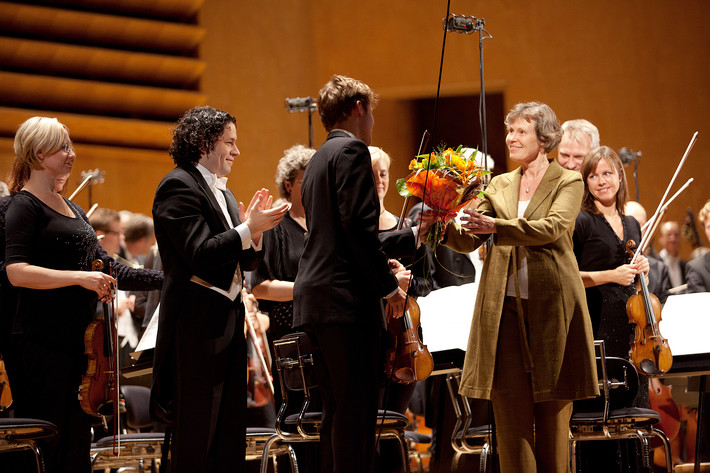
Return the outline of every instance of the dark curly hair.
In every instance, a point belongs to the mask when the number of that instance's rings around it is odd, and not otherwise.
[[[228,123],[232,123],[236,126],[236,120],[232,115],[209,106],[198,106],[187,111],[179,120],[173,132],[173,139],[169,151],[170,156],[177,165],[196,164],[199,160],[202,152],[210,152],[218,139],[223,133]]]

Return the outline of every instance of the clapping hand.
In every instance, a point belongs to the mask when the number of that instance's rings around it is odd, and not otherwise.
[[[268,189],[263,188],[254,194],[246,210],[244,204],[240,201],[239,206],[240,219],[247,224],[250,230],[253,242],[257,245],[263,232],[272,228],[278,224],[286,213],[291,208],[291,203],[284,203],[274,208],[271,208],[273,197],[269,195]]]

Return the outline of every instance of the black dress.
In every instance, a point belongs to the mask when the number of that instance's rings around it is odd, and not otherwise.
[[[574,235],[574,249],[580,271],[600,271],[614,269],[629,262],[625,246],[630,239],[639,245],[641,234],[639,223],[631,216],[622,216],[623,232],[623,240],[620,240],[604,216],[581,210],[576,220]],[[627,299],[636,293],[634,285],[622,286],[612,282],[598,286],[586,288],[587,303],[594,331],[595,340],[604,339],[607,355],[629,359],[629,342],[633,340],[633,326],[629,324],[626,308]],[[627,440],[614,442],[610,445],[605,442],[584,442],[578,446],[578,471],[584,472],[609,471],[637,471],[639,467],[635,441]],[[645,376],[639,375],[639,392],[632,405],[639,407],[649,407],[648,380]]]
[[[259,267],[249,274],[249,280],[252,288],[268,280],[278,280],[294,282],[298,271],[298,264],[304,248],[306,230],[287,213],[279,224],[272,229],[263,233],[263,241],[264,257]],[[281,302],[265,300],[259,300],[260,310],[268,314],[270,318],[269,336],[271,340],[275,340],[293,331],[292,327],[293,317],[293,301],[285,301]]]
[[[640,226],[634,218],[629,216],[622,216],[623,230],[623,241],[619,239],[604,216],[581,210],[576,220],[574,235],[574,249],[580,271],[600,271],[614,269],[628,262],[626,247],[628,240],[632,240],[638,245],[640,241]],[[612,283],[586,288],[587,302],[594,331],[595,339],[605,339],[607,355],[629,359],[629,342],[633,334],[626,312],[626,301],[635,291],[634,285],[624,286]]]

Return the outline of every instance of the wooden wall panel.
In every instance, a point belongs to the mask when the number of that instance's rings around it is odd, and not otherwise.
[[[149,211],[155,187],[161,176],[173,166],[167,154],[174,122],[187,109],[205,102],[207,97],[198,89],[206,64],[197,57],[198,47],[206,31],[195,23],[202,0],[100,2],[92,0],[38,0],[21,3],[0,1],[0,136],[7,147],[0,152],[0,172],[5,176],[12,163],[12,137],[20,122],[34,115],[56,116],[70,128],[77,155],[74,179],[82,169],[97,168],[106,170],[106,183],[96,187],[94,194],[104,205],[119,209]]]

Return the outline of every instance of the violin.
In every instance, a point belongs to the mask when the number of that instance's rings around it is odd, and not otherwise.
[[[386,353],[385,371],[392,380],[401,384],[410,384],[427,378],[433,370],[433,359],[427,347],[422,342],[419,335],[420,325],[420,309],[415,299],[408,296],[404,315],[397,317],[389,303],[386,307],[387,325],[391,341],[390,348]]]
[[[9,408],[13,401],[11,390],[7,373],[2,355],[0,353],[0,412],[1,412]]]
[[[111,300],[103,305],[103,319],[97,319],[89,324],[84,334],[85,353],[88,358],[88,365],[86,373],[82,378],[78,396],[82,408],[87,414],[98,417],[114,414],[115,418],[119,403],[119,369],[117,352],[118,348],[118,337],[115,322],[115,304],[116,288],[112,284],[111,291]],[[92,271],[101,271],[103,267],[103,261],[97,259],[92,264]]]
[[[672,364],[672,354],[667,340],[662,335],[659,328],[659,323],[661,319],[661,306],[657,297],[649,292],[644,275],[637,275],[637,294],[633,295],[627,300],[626,309],[630,324],[634,324],[634,341],[630,343],[631,355],[631,361],[639,372],[647,376],[658,376],[667,372]],[[628,240],[626,249],[632,256],[637,245],[633,240]]]
[[[245,291],[243,297],[245,308],[245,322],[247,330],[247,406],[252,408],[265,406],[274,402],[274,389],[270,369],[270,355],[264,332],[259,323],[257,316],[258,309],[256,305],[256,300],[252,295],[247,296]]]

